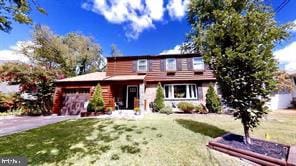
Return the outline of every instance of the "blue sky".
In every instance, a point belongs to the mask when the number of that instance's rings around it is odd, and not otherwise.
[[[35,23],[37,23],[49,26],[55,33],[62,35],[74,31],[80,32],[86,35],[93,36],[96,42],[102,46],[105,55],[110,54],[110,48],[111,44],[115,43],[124,55],[158,54],[162,51],[172,49],[183,42],[186,34],[190,28],[186,20],[185,7],[189,0],[122,0],[118,1],[112,0],[37,0],[47,11],[48,15],[43,15],[36,12],[32,12],[32,16]],[[8,50],[15,45],[19,41],[30,40],[32,30],[32,26],[18,24],[14,23],[11,33],[0,32],[0,58],[1,56],[1,50]],[[276,19],[280,25],[296,19],[296,1],[292,0],[278,13],[276,13]],[[277,50],[284,49],[296,41],[295,33],[292,33],[292,36],[286,41],[281,42],[277,47]],[[274,8],[277,8],[283,0],[275,0],[271,1]],[[283,64],[288,63],[284,60]]]

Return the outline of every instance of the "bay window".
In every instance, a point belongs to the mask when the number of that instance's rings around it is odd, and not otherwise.
[[[202,57],[194,57],[192,61],[193,63],[193,69],[196,70],[204,70],[204,62]]]
[[[165,84],[164,86],[165,94],[165,98],[168,99],[198,99],[197,92],[196,84]]]

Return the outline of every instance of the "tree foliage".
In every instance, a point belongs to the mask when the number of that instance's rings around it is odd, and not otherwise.
[[[20,63],[7,63],[0,66],[0,81],[6,81],[11,84],[19,84],[20,88],[20,93],[28,92],[33,95],[38,99],[33,101],[25,100],[23,106],[29,111],[35,111],[41,113],[49,113],[51,109],[52,105],[52,96],[54,89],[53,81],[61,76],[61,72],[56,70],[47,70],[46,68],[39,66],[34,66],[26,64]]]
[[[55,34],[51,31],[49,27],[45,26],[38,25],[34,27],[33,37],[32,35],[33,44],[28,46],[23,46],[22,51],[23,54],[27,55],[34,64],[45,66],[48,69],[57,69],[61,70],[68,76],[72,76],[97,71],[101,71],[104,67],[105,63],[104,59],[102,55],[102,50],[100,46],[94,42],[92,38],[78,33],[70,33],[64,36],[59,36]]]
[[[0,0],[0,30],[5,32],[9,32],[12,28],[12,21],[15,21],[22,24],[31,24],[32,20],[30,16],[31,9],[34,8],[41,13],[46,14],[46,11],[38,4],[36,0]]]
[[[276,91],[281,92],[290,92],[294,90],[295,88],[295,84],[294,84],[292,79],[290,75],[287,73],[283,71],[278,71],[276,74],[276,78],[277,84]]]
[[[164,91],[160,83],[159,82],[156,93],[156,97],[154,101],[155,107],[154,109],[157,109],[154,111],[159,111],[163,108],[165,107],[164,100]]]
[[[193,50],[200,50],[204,55],[205,60],[213,70],[220,88],[225,104],[237,111],[233,114],[236,118],[240,119],[244,127],[246,143],[251,143],[249,135],[249,130],[255,127],[259,124],[261,118],[266,111],[264,105],[269,99],[270,94],[274,91],[276,87],[275,74],[277,70],[277,62],[274,60],[272,52],[276,41],[283,39],[288,35],[284,26],[279,26],[274,19],[274,15],[269,7],[265,5],[263,1],[257,0],[244,0],[240,1],[232,0],[211,0],[207,1],[201,0],[191,0],[189,8],[188,20],[192,27],[192,31],[189,35],[189,44]]]
[[[104,102],[102,94],[102,90],[100,85],[99,83],[96,87],[92,97],[91,98],[91,99],[88,105],[87,110],[91,112],[93,111],[97,112],[99,111],[103,111],[104,109]]]
[[[111,47],[111,56],[114,57],[118,57],[123,56],[123,55],[116,45],[114,44],[112,44]]]
[[[214,88],[212,85],[210,85],[207,91],[206,96],[206,106],[209,111],[209,112],[216,113],[221,113],[222,109],[221,101]]]

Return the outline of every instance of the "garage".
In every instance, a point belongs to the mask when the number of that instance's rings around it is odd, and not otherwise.
[[[53,108],[52,112],[55,114],[60,115],[80,115],[80,113],[88,110],[86,109],[87,103],[85,103],[89,100],[90,96],[96,85],[102,81],[103,81],[106,76],[106,72],[95,72],[93,73],[92,73],[81,75],[75,77],[67,78],[55,81],[55,91],[53,97]]]
[[[90,88],[80,88],[78,89],[64,89],[64,91],[62,97],[62,103],[60,115],[79,115],[80,113],[81,112],[86,111],[86,103],[89,99]]]

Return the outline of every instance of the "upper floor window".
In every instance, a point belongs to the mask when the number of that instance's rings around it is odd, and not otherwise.
[[[147,70],[147,59],[141,59],[137,61],[137,71],[140,72],[146,72]]]
[[[166,61],[166,70],[169,71],[175,71],[176,69],[176,59],[174,58],[167,58]]]
[[[204,70],[204,62],[202,57],[194,57],[192,61],[193,63],[193,69],[196,70]]]

